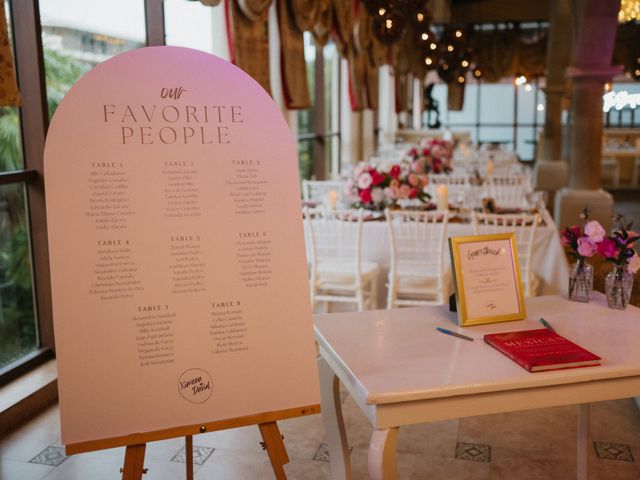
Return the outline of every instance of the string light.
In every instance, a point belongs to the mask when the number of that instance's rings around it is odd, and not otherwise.
[[[523,75],[521,75],[515,79],[514,83],[518,86],[525,84],[527,80],[525,76]]]
[[[435,43],[431,43],[430,45],[430,49],[433,50],[434,50],[438,47],[437,46]]]
[[[611,85],[608,81],[604,86],[604,90],[607,92],[611,90]]]
[[[540,112],[544,111],[544,105],[540,103],[537,106],[537,111]]]
[[[529,92],[533,89],[532,88],[530,84],[526,84],[525,87],[525,91]]]
[[[461,64],[463,68],[464,66],[465,68],[469,66],[469,62],[466,60],[462,60]]]
[[[620,9],[618,13],[618,22],[621,23],[629,22],[635,20],[640,20],[640,1],[634,0],[622,0],[620,4]]]
[[[442,65],[443,70],[448,70],[449,68],[448,63],[447,65],[446,63]]]
[[[425,59],[425,63],[426,65],[430,65],[434,62],[433,61],[430,57],[426,57]]]
[[[391,19],[387,19],[385,23],[386,28],[388,29],[392,29],[393,27],[393,21]]]
[[[386,12],[386,9],[385,8],[381,8],[378,10],[378,14],[381,16],[384,16]]]
[[[455,35],[456,39],[457,38],[463,37],[461,36],[463,35],[461,30],[456,30]]]
[[[455,48],[451,45],[448,45],[447,47],[447,51],[452,52],[454,49]]]
[[[478,78],[480,77],[482,73],[481,74],[481,70],[476,68],[474,71],[474,76]]]
[[[422,33],[421,35],[421,39],[425,41],[428,40],[429,36],[427,33]]]
[[[457,80],[458,80],[459,83],[464,83],[465,80],[463,76],[459,76]]]
[[[416,17],[418,22],[423,22],[424,20],[424,14],[420,12],[418,12]]]

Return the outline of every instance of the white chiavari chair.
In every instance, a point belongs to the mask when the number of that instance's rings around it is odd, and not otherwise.
[[[455,204],[459,204],[463,202],[470,186],[469,180],[467,175],[460,175],[436,174],[430,173],[428,176],[428,181],[427,190],[433,199],[435,199],[437,194],[437,187],[440,185],[446,185],[448,190],[448,196],[451,202]]]
[[[508,208],[526,208],[528,205],[526,200],[526,196],[532,189],[528,178],[522,175],[514,175],[510,176],[492,176],[488,177],[485,183],[485,192],[483,196],[494,199],[497,207]]]
[[[474,234],[515,233],[518,258],[523,289],[526,296],[536,296],[539,284],[539,279],[534,275],[532,267],[532,259],[534,248],[534,241],[536,228],[541,223],[541,216],[538,214],[496,214],[473,212],[472,219]]]
[[[448,211],[410,211],[386,210],[387,227],[390,241],[390,263],[387,308],[402,306],[433,305],[443,304],[448,301],[446,290],[448,283],[445,273],[444,262],[445,242],[448,224]]]
[[[377,308],[377,284],[380,268],[377,263],[364,261],[362,255],[363,210],[347,210],[337,211],[325,209],[312,209],[304,208],[304,214],[308,235],[308,255],[310,271],[310,287],[312,308],[323,302],[325,310],[329,311],[329,302],[354,303],[359,311]]]

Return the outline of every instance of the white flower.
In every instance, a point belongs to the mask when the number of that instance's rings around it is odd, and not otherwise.
[[[390,187],[386,187],[385,189],[384,187],[383,193],[386,199],[388,200],[392,198],[393,196],[393,192],[391,188]]]
[[[630,259],[628,263],[627,270],[632,274],[633,274],[637,273],[640,269],[640,257],[637,252],[634,252],[634,254]]]
[[[601,242],[604,238],[606,234],[605,230],[600,224],[600,223],[594,220],[595,221],[590,221],[586,224],[584,228],[584,232],[589,238],[593,243],[597,243]]]
[[[355,171],[354,169],[354,174],[356,178],[360,176],[366,169],[368,166],[368,164],[362,161],[356,165]]]
[[[357,182],[358,184],[358,188],[363,189],[361,190],[367,189],[371,186],[372,182],[372,178],[370,174],[367,172],[361,174],[358,178]]]
[[[376,187],[372,189],[371,194],[373,203],[377,204],[380,203],[384,200],[384,193],[382,188]]]

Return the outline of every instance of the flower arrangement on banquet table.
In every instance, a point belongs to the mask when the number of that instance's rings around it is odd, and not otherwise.
[[[387,207],[397,205],[400,200],[417,200],[426,204],[431,197],[425,190],[428,180],[426,173],[418,173],[411,171],[411,166],[409,162],[404,161],[397,164],[382,166],[368,164],[362,161],[355,167],[354,177],[348,180],[345,188],[346,194],[354,200],[354,206],[370,209],[383,209]]]
[[[426,139],[419,142],[417,146],[411,148],[407,153],[407,158],[411,163],[411,170],[415,173],[433,173],[437,174],[442,173],[450,173],[452,169],[451,161],[453,152],[453,143],[447,140],[435,139]]]

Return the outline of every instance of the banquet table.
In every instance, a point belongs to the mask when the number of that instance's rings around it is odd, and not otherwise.
[[[543,223],[536,228],[532,258],[532,271],[538,277],[539,285],[538,295],[563,294],[567,291],[569,275],[569,267],[557,228],[548,211],[542,212]],[[378,283],[378,307],[383,309],[386,305],[386,287],[390,257],[390,246],[386,221],[366,221],[363,226],[362,249],[362,257],[364,261],[377,262],[382,271],[382,277]],[[447,237],[469,236],[474,234],[472,223],[449,221]],[[454,292],[449,253],[447,248],[443,253],[445,260],[445,277],[448,283],[448,295]]]

